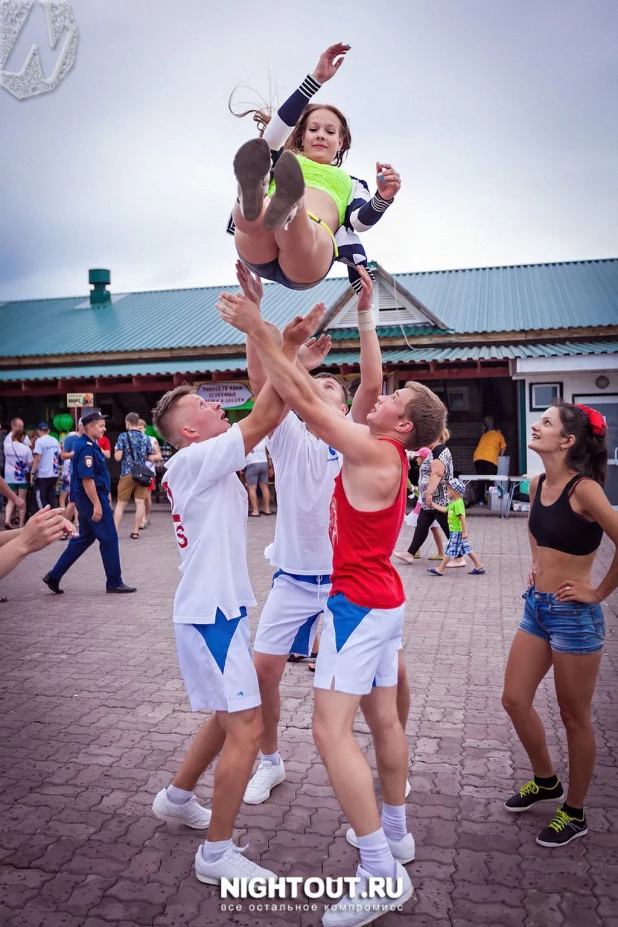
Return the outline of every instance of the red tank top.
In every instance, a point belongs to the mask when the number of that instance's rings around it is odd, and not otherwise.
[[[335,478],[335,487],[331,501],[329,533],[333,549],[332,594],[342,593],[352,603],[367,608],[390,609],[402,605],[405,601],[403,587],[399,574],[390,561],[405,516],[408,467],[404,448],[396,441],[384,438],[398,449],[402,466],[400,489],[395,502],[387,508],[376,511],[359,511],[352,507],[345,494],[341,473]]]

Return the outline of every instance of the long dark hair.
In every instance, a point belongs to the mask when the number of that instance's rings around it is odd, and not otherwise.
[[[564,436],[572,435],[576,438],[574,444],[568,449],[566,461],[567,467],[595,480],[599,485],[604,486],[606,477],[608,456],[606,440],[606,435],[600,435],[593,433],[592,426],[585,412],[576,405],[568,403],[561,399],[554,399],[551,404],[558,409]]]

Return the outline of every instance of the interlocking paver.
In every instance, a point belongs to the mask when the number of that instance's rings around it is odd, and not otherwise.
[[[204,835],[157,821],[149,809],[154,794],[171,780],[201,719],[189,710],[176,659],[170,604],[178,577],[178,562],[168,514],[161,508],[137,544],[121,537],[124,576],[140,590],[122,601],[105,595],[98,552],[90,550],[65,580],[66,595],[54,598],[39,581],[57,555],[58,548],[33,555],[1,584],[10,602],[0,606],[4,632],[0,684],[0,921],[14,927],[202,927],[206,924],[318,926],[323,906],[290,911],[222,911],[218,891],[195,880],[192,858]],[[537,846],[534,839],[547,816],[536,812],[514,818],[502,809],[506,795],[530,776],[527,759],[499,703],[505,660],[518,621],[529,558],[525,520],[470,517],[470,529],[489,569],[485,577],[469,577],[465,571],[448,571],[439,588],[421,560],[400,570],[408,593],[403,650],[411,682],[409,822],[417,843],[417,860],[409,867],[417,892],[403,910],[383,917],[383,927],[409,923],[416,927],[589,927],[612,927],[617,923],[618,825],[613,812],[618,801],[618,750],[616,596],[606,603],[607,645],[593,709],[598,741],[597,767],[589,796],[589,836],[554,854]],[[287,665],[283,681],[281,750],[288,776],[264,806],[242,806],[235,838],[250,845],[249,855],[285,875],[351,876],[359,855],[344,839],[346,824],[311,736],[312,678],[305,663]],[[249,522],[249,564],[258,603],[266,599],[272,573],[261,552],[273,536],[274,518]],[[566,776],[567,747],[549,676],[538,692],[537,705],[559,773]],[[373,769],[376,763],[367,727],[360,715],[354,729]],[[209,804],[213,779],[209,771],[197,787],[200,800]],[[594,575],[608,567],[614,550],[604,541]],[[252,609],[253,629],[260,609]]]

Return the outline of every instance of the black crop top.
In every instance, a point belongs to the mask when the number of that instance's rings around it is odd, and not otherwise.
[[[585,556],[597,550],[602,540],[603,530],[598,523],[589,521],[572,510],[569,499],[576,483],[587,478],[578,474],[568,482],[557,500],[552,505],[542,505],[541,500],[541,490],[546,474],[542,474],[539,479],[536,494],[530,510],[529,529],[538,546],[549,548],[577,556]]]

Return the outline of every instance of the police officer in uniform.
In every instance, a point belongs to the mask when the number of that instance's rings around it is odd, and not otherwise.
[[[52,569],[43,578],[43,582],[56,594],[64,593],[59,585],[61,578],[94,541],[98,539],[107,581],[105,590],[109,593],[133,593],[136,589],[123,583],[121,573],[118,538],[109,501],[110,479],[104,455],[97,444],[97,439],[105,433],[105,418],[96,410],[82,416],[84,434],[75,442],[72,463],[71,491],[79,516],[79,535],[70,540],[66,549]]]

